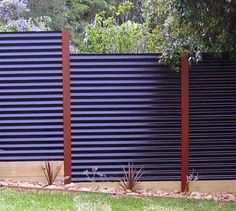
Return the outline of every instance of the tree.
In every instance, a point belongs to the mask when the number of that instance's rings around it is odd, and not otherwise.
[[[201,0],[193,1],[179,0],[179,10],[181,11],[182,19],[184,24],[189,23],[189,27],[191,27],[196,33],[200,37],[204,44],[204,50],[207,51],[217,52],[220,51],[235,51],[236,45],[236,37],[234,36],[236,33],[236,0]]]
[[[163,52],[163,60],[174,67],[178,62],[180,53],[183,52],[195,53],[196,56],[191,57],[192,60],[198,60],[199,56],[199,52],[207,52],[211,53],[224,52],[235,52],[236,41],[236,37],[232,35],[236,34],[236,5],[235,1],[225,0],[149,0],[145,1],[144,14],[149,28],[156,36],[156,51]]]
[[[66,5],[66,1],[62,0],[49,0],[51,1],[45,0],[28,0],[28,5],[29,11],[28,13],[29,17],[34,18],[32,19],[44,16],[49,17],[51,20],[50,24],[49,22],[49,27],[53,30],[60,30],[64,28],[71,28],[68,26],[70,26],[68,22],[70,11],[68,7]]]
[[[151,40],[151,35],[148,31],[145,25],[131,21],[129,19],[130,10],[133,8],[133,4],[127,1],[117,6],[117,7],[112,16],[108,17],[105,12],[96,15],[94,22],[86,27],[83,41],[79,40],[79,51],[87,53],[141,53],[148,52],[152,49]]]
[[[49,18],[45,16],[38,17],[36,18],[32,18],[27,15],[29,14],[28,1],[26,0],[2,0],[0,3],[0,31],[32,31],[49,30],[49,28],[47,24],[51,21],[50,20]]]

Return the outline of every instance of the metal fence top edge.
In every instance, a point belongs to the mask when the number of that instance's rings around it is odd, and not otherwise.
[[[163,54],[161,53],[110,53],[112,54],[106,53],[108,54],[104,53],[100,53],[102,54],[96,53],[72,53],[69,55],[74,56],[117,56],[115,55],[122,56],[144,56],[142,55],[147,56],[160,56]]]
[[[19,31],[17,32],[0,32],[0,34],[17,34],[21,33],[21,34],[25,33],[29,34],[34,33],[62,33],[62,31]]]

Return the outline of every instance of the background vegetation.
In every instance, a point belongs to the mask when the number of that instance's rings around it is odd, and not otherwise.
[[[128,0],[49,0],[0,0],[0,31],[61,30],[66,28],[71,30],[73,51],[81,53],[136,53],[159,52],[163,53],[163,60],[167,63],[173,66],[178,63],[179,53],[185,51],[193,54],[192,59],[199,59],[199,52],[235,52],[236,42],[236,0]]]

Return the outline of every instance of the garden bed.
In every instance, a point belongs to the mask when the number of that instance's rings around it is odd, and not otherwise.
[[[71,183],[66,185],[57,183],[58,184],[48,185],[41,183],[19,182],[15,182],[7,180],[0,180],[0,186],[5,187],[25,189],[36,190],[49,191],[72,192],[86,192],[101,193],[105,193],[115,195],[130,195],[138,197],[159,197],[176,198],[199,199],[204,199],[218,201],[225,201],[229,202],[232,201],[236,202],[236,193],[201,193],[196,191],[187,193],[182,193],[177,190],[173,191],[164,191],[160,190],[144,189],[141,185],[133,192],[129,190],[123,190],[120,186],[115,187],[111,187],[105,184],[100,184],[92,183],[88,185],[81,183]]]

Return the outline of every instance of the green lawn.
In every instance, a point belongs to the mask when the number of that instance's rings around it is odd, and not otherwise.
[[[72,194],[68,193],[59,193],[37,192],[17,190],[4,189],[0,189],[0,211],[44,211],[48,210],[53,211],[79,210],[84,211],[133,211],[141,210],[148,211],[164,211],[168,210],[173,211],[180,211],[184,210],[193,211],[214,211],[223,210],[236,211],[236,203],[218,203],[211,201],[179,199],[153,198],[147,198],[145,199],[141,198],[137,198],[129,196],[113,196],[102,194],[80,193],[79,194],[75,193]]]

